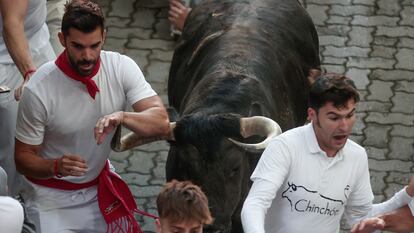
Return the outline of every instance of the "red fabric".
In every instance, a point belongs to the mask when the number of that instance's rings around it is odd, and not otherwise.
[[[107,232],[117,232],[122,229],[127,230],[124,232],[133,233],[142,233],[142,231],[134,217],[134,212],[138,209],[133,196],[127,185],[117,174],[110,172],[108,162],[99,177],[98,196],[98,203],[102,214],[108,225],[108,229]]]
[[[91,97],[94,99],[97,92],[99,92],[99,89],[96,84],[92,78],[96,75],[99,70],[100,66],[100,59],[99,57],[97,63],[91,73],[91,74],[87,76],[83,76],[73,69],[67,56],[67,53],[66,48],[59,56],[56,60],[55,63],[63,73],[64,73],[69,77],[77,81],[79,81],[86,85],[87,90]]]
[[[43,186],[56,189],[65,190],[76,190],[90,187],[94,185],[97,185],[99,180],[99,176],[93,180],[85,183],[74,183],[67,181],[59,179],[49,178],[51,179],[38,179],[26,176],[27,179],[33,183]]]
[[[109,163],[107,162],[104,168],[96,179],[86,183],[72,183],[64,180],[51,178],[45,180],[26,177],[27,179],[36,184],[52,188],[66,190],[75,190],[89,187],[98,184],[98,204],[101,212],[108,226],[107,232],[143,233],[134,216],[134,212],[154,218],[158,218],[157,217],[148,213],[138,210],[136,203],[132,194],[127,185],[117,174],[110,171],[109,168]]]

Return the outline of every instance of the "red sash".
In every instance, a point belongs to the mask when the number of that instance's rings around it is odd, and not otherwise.
[[[134,216],[134,213],[138,213],[155,219],[158,217],[145,212],[138,209],[136,203],[132,194],[126,183],[115,173],[111,172],[109,168],[109,163],[107,162],[104,168],[101,172],[98,177],[91,181],[84,183],[74,183],[63,180],[53,178],[47,179],[37,179],[25,176],[27,179],[36,184],[47,187],[64,190],[76,190],[98,185],[98,202],[100,210],[107,224],[108,224],[107,233],[119,232],[132,233],[143,233]]]

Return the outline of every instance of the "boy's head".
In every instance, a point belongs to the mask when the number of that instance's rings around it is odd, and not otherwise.
[[[179,182],[179,181],[174,180],[164,185],[163,189],[157,197],[157,205],[159,217],[160,218],[157,222],[157,233],[170,233],[174,232],[185,233],[201,233],[204,224],[211,224],[212,219],[208,205],[208,201],[206,196],[199,187],[188,181]]]

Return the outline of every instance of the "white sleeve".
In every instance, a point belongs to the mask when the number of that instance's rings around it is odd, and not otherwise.
[[[393,195],[393,197],[386,201],[378,204],[374,204],[372,210],[370,214],[371,216],[375,216],[389,212],[390,212],[397,209],[402,207],[412,202],[413,198],[407,193],[405,187]]]
[[[347,204],[345,208],[345,216],[351,226],[357,222],[364,218],[369,214],[372,209],[372,202],[374,198],[370,182],[370,178],[367,155],[365,151],[361,156],[361,160],[356,162],[356,169],[361,172],[356,177],[357,179],[351,190],[352,190],[348,199]]]
[[[131,105],[137,102],[142,99],[153,96],[158,94],[151,88],[150,84],[146,81],[142,72],[136,63],[130,58],[126,56],[122,55],[121,58],[120,70],[121,74],[120,75],[123,79],[123,85],[125,94],[127,98],[128,103]]]
[[[290,151],[288,147],[284,141],[280,138],[274,138],[269,144],[263,153],[251,177],[252,182],[257,178],[264,179],[274,183],[275,185],[280,187],[283,183],[286,177],[289,172],[292,161],[292,155],[294,152]]]
[[[45,123],[47,119],[47,115],[45,107],[37,96],[32,93],[30,89],[26,88],[19,103],[16,130],[16,138],[20,141],[27,144],[32,145],[39,145],[43,142],[45,127]]]
[[[265,220],[265,216],[277,192],[283,183],[288,173],[291,162],[291,156],[286,146],[279,140],[273,140],[265,150],[262,155],[252,175],[253,184],[245,201],[243,207],[241,214],[242,225],[245,233],[264,233]]]
[[[367,203],[364,205],[352,206],[346,210],[345,214],[351,226],[365,218],[371,217],[390,212],[406,205],[413,202],[413,199],[406,191],[404,187],[403,189],[396,193],[393,197],[386,201],[381,203],[372,205],[371,203]]]
[[[270,206],[276,194],[278,187],[273,183],[269,181],[263,179],[257,178],[254,182],[250,190],[249,194],[244,203],[241,214],[241,218],[243,227],[245,233],[264,233],[265,217],[267,210]]]

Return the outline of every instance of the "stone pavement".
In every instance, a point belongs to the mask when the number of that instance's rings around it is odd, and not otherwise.
[[[303,0],[304,5],[313,19],[319,34],[321,60],[326,71],[343,73],[353,78],[361,94],[362,100],[357,111],[358,118],[352,138],[364,146],[369,154],[372,186],[377,202],[389,197],[409,181],[413,170],[414,104],[414,0]],[[167,18],[168,0],[98,0],[104,7],[107,18],[108,35],[104,49],[117,51],[131,56],[140,66],[149,82],[167,104],[166,89],[169,67],[175,43],[169,35],[169,26]],[[111,158],[116,169],[131,187],[140,208],[151,213],[156,214],[155,198],[164,182],[164,170],[169,145],[164,142],[156,142],[127,152],[111,154]],[[154,232],[155,227],[151,219],[139,217],[145,232]]]

